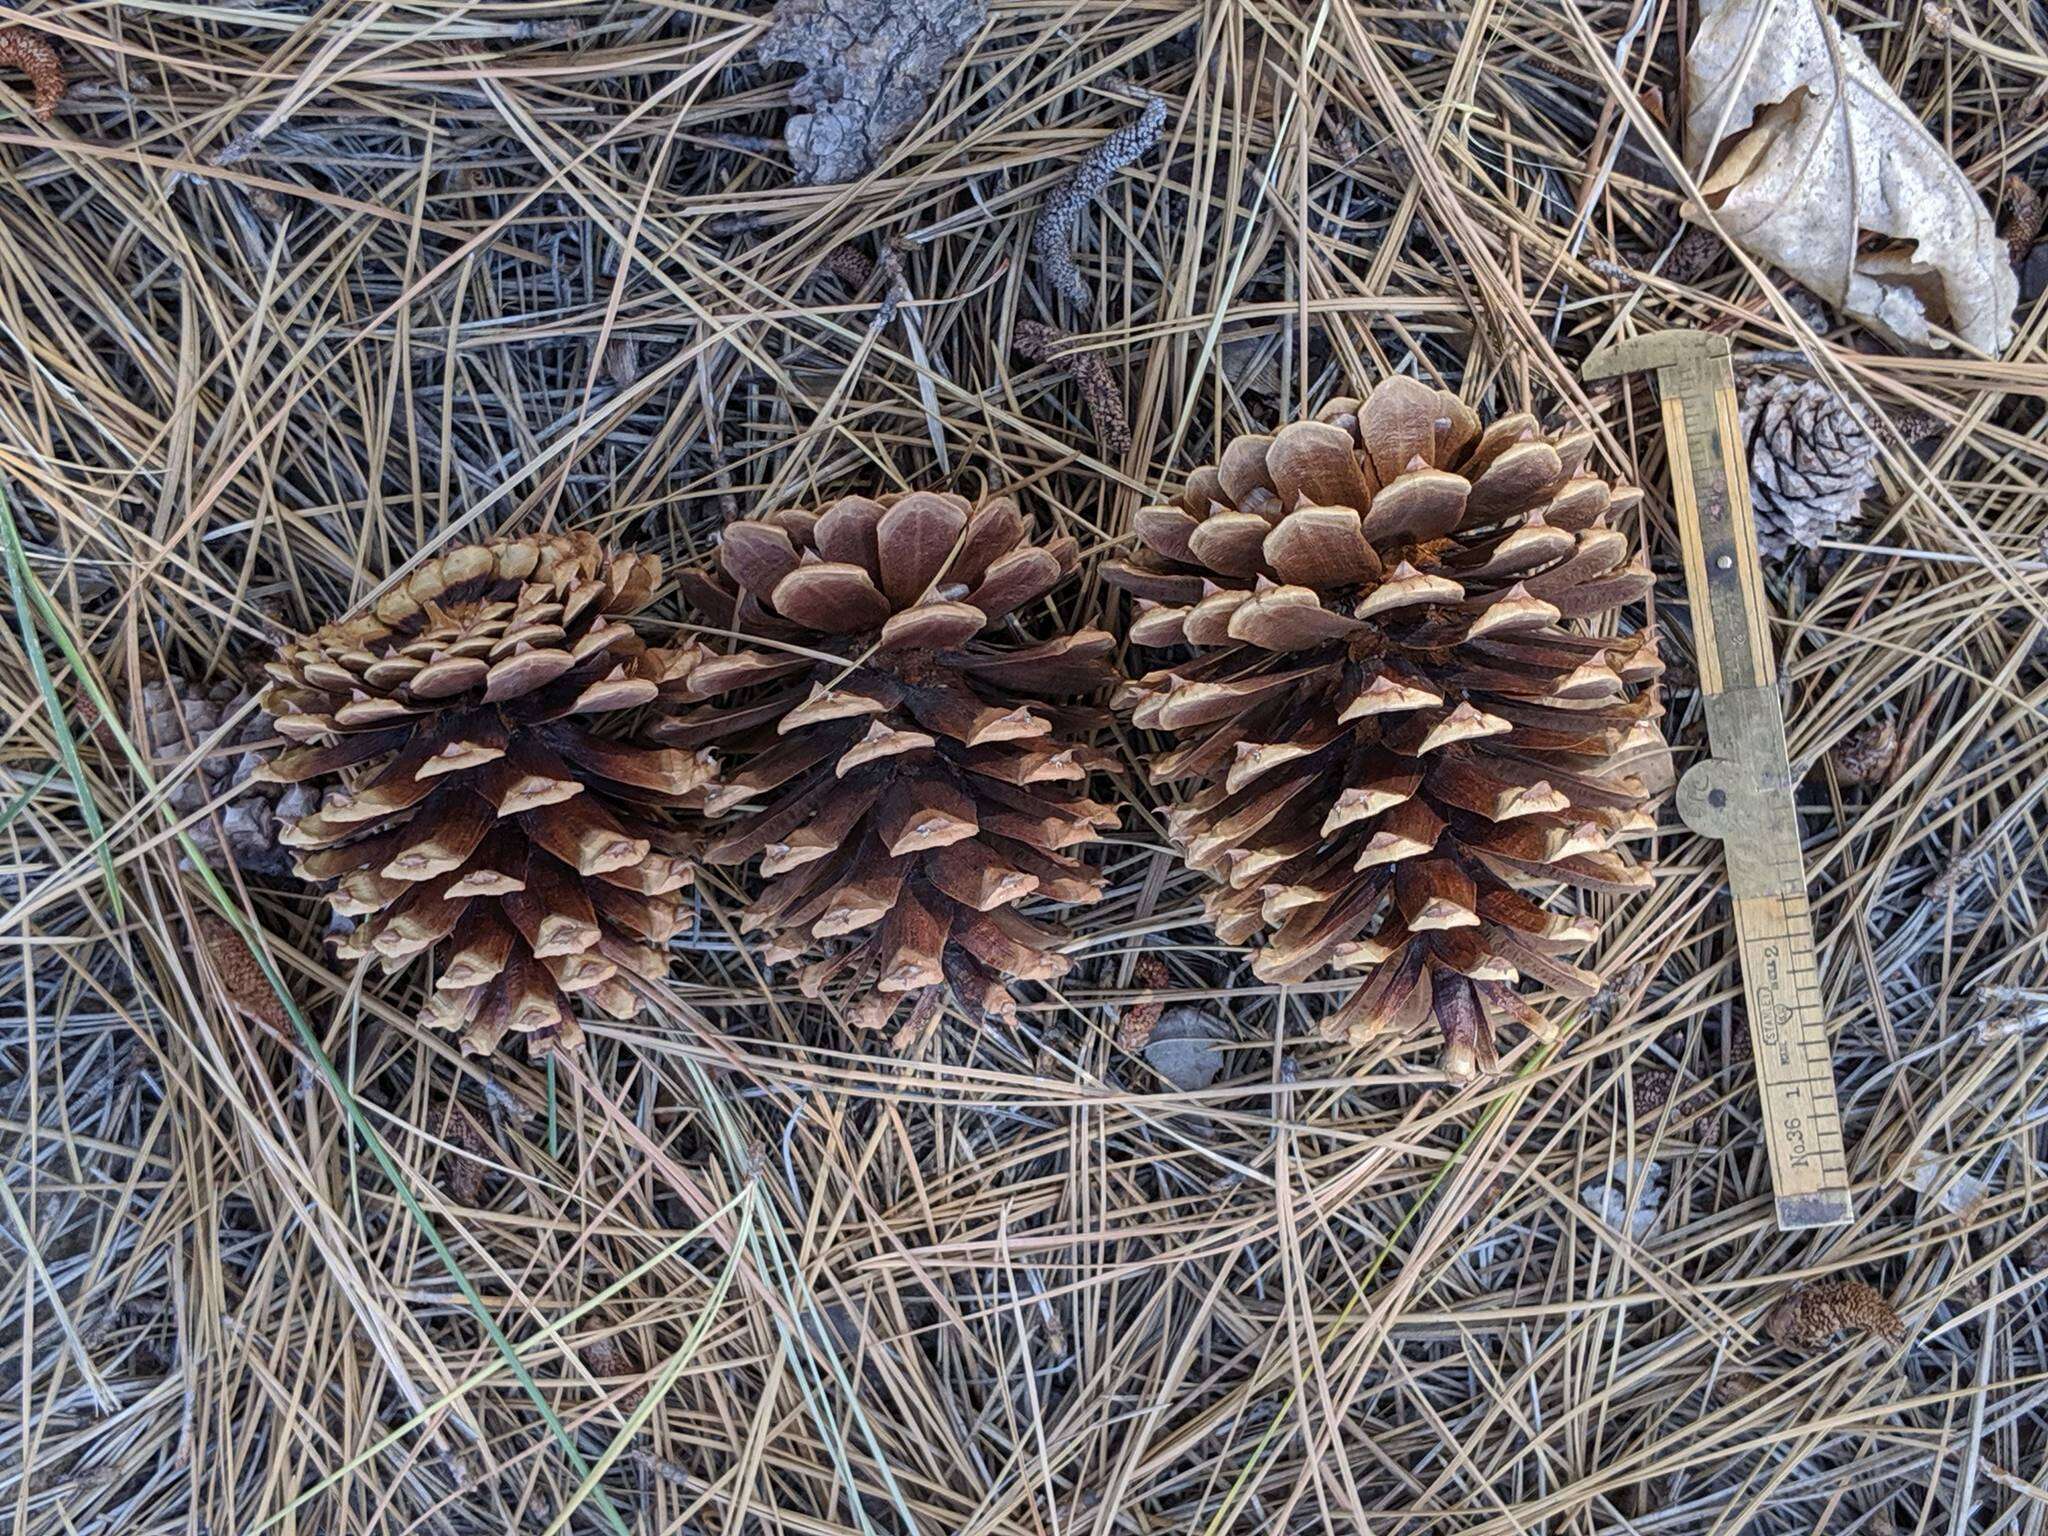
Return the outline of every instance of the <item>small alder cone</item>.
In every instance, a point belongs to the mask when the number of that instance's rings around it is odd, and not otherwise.
[[[874,500],[849,496],[819,511],[781,511],[726,527],[716,570],[684,580],[684,598],[746,643],[729,655],[700,661],[687,680],[690,696],[706,702],[662,725],[661,738],[690,753],[715,749],[725,770],[705,809],[735,815],[731,828],[702,849],[706,864],[758,863],[766,884],[744,915],[745,929],[772,935],[764,954],[771,964],[809,957],[799,983],[806,995],[837,998],[857,1027],[884,1028],[909,999],[897,1036],[907,1043],[933,1023],[946,988],[971,1020],[1010,1017],[1015,1006],[1009,982],[1054,980],[1068,969],[1059,933],[1015,911],[1027,899],[1081,904],[1101,897],[1101,881],[1071,852],[1118,823],[1117,811],[1085,797],[1089,776],[1112,761],[1083,743],[1105,718],[1078,703],[1109,684],[1111,636],[1090,628],[1032,640],[1016,623],[1077,565],[1074,540],[1034,543],[1015,502],[920,492]]]
[[[657,817],[664,807],[701,800],[713,759],[636,740],[640,708],[679,688],[694,654],[647,647],[623,619],[647,603],[661,577],[656,557],[607,551],[588,533],[515,538],[457,549],[425,563],[362,617],[340,621],[282,647],[262,702],[292,747],[260,769],[260,777],[285,784],[337,780],[318,808],[281,831],[303,878],[331,882],[334,911],[359,921],[339,950],[346,959],[376,955],[392,973],[437,948],[441,964],[420,1022],[460,1033],[466,1051],[488,1053],[510,1032],[538,1052],[581,1042],[572,999],[583,999],[613,1018],[632,1017],[639,1002],[626,977],[660,980],[691,868]]]
[[[1135,724],[1179,739],[1150,765],[1155,782],[1190,786],[1168,823],[1191,866],[1215,878],[1208,914],[1226,943],[1265,937],[1253,969],[1269,982],[1298,983],[1325,969],[1365,971],[1365,984],[1322,1024],[1327,1036],[1360,1042],[1434,1018],[1446,1041],[1443,1070],[1460,1079],[1496,1066],[1495,1021],[1505,1016],[1543,1033],[1544,1020],[1516,990],[1521,980],[1583,1000],[1599,980],[1565,958],[1597,936],[1590,920],[1549,910],[1528,894],[1561,885],[1597,892],[1636,892],[1651,883],[1619,841],[1652,828],[1647,786],[1628,763],[1660,754],[1655,696],[1633,690],[1662,669],[1646,636],[1590,637],[1571,626],[1644,596],[1652,578],[1607,519],[1640,495],[1584,473],[1590,434],[1545,438],[1532,417],[1516,414],[1485,425],[1453,395],[1398,376],[1273,435],[1235,438],[1217,466],[1196,470],[1177,502],[1136,513],[1141,553],[1104,574],[1138,600],[1132,640],[1177,651],[1181,659],[1130,682],[1119,697]]]

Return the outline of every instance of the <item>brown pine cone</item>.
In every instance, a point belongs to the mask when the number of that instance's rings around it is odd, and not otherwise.
[[[1199,785],[1168,819],[1191,865],[1219,881],[1206,905],[1226,943],[1266,935],[1253,970],[1269,982],[1298,983],[1326,967],[1369,970],[1367,983],[1322,1024],[1326,1036],[1360,1041],[1434,1017],[1446,1040],[1443,1070],[1464,1078],[1497,1063],[1490,1014],[1548,1028],[1511,984],[1521,978],[1583,1000],[1599,980],[1562,958],[1597,935],[1591,920],[1548,910],[1519,892],[1554,882],[1593,892],[1638,892],[1651,882],[1616,841],[1650,828],[1647,785],[1627,767],[1661,754],[1655,696],[1631,690],[1662,669],[1647,637],[1580,635],[1565,626],[1643,597],[1652,581],[1607,517],[1640,496],[1584,473],[1590,434],[1545,439],[1527,414],[1486,425],[1453,395],[1399,376],[1277,433],[1234,439],[1218,466],[1196,470],[1177,503],[1138,511],[1139,557],[1106,567],[1106,579],[1140,599],[1131,639],[1190,657],[1136,679],[1122,696],[1137,725],[1181,738],[1150,765],[1155,782]]]
[[[1886,777],[1900,754],[1901,740],[1896,725],[1888,718],[1881,718],[1851,730],[1829,753],[1838,781],[1846,787],[1878,783]]]
[[[1878,447],[1859,410],[1820,381],[1783,375],[1751,381],[1744,393],[1741,425],[1750,463],[1752,495],[1759,548],[1769,559],[1784,559],[1795,546],[1809,550],[1860,518],[1863,495],[1874,485]]]
[[[1808,1353],[1825,1348],[1845,1331],[1877,1336],[1896,1347],[1906,1342],[1905,1324],[1891,1303],[1870,1284],[1856,1279],[1824,1278],[1805,1283],[1772,1305],[1763,1317],[1763,1326],[1775,1345]]]
[[[813,957],[799,980],[805,994],[839,998],[859,1027],[884,1028],[907,995],[914,1000],[899,1036],[910,1039],[936,1019],[943,982],[971,1020],[1013,1014],[1009,980],[1049,981],[1068,970],[1059,933],[1012,910],[1028,897],[1075,904],[1100,898],[1100,880],[1068,851],[1118,823],[1117,811],[1084,797],[1090,774],[1113,763],[1082,742],[1101,722],[1098,712],[1063,702],[1094,694],[1110,681],[1111,636],[1092,629],[1064,632],[1049,614],[1024,615],[1077,565],[1074,539],[1035,544],[1014,500],[996,495],[976,506],[957,496],[921,492],[880,498],[846,497],[819,511],[782,511],[726,527],[717,571],[685,579],[685,599],[752,645],[700,664],[689,678],[690,697],[714,701],[665,723],[661,738],[693,751],[715,746],[730,770],[706,803],[710,814],[738,811],[737,825],[702,851],[705,863],[740,864],[758,857],[767,885],[745,913],[746,928],[771,933],[770,963]]]
[[[361,921],[340,948],[345,958],[377,955],[392,972],[439,945],[444,958],[420,1022],[460,1032],[465,1050],[487,1053],[509,1032],[526,1036],[529,1052],[576,1045],[582,1036],[569,998],[581,994],[612,1018],[631,1017],[639,999],[621,971],[654,981],[666,975],[665,946],[680,924],[676,892],[691,881],[680,843],[659,819],[662,808],[701,796],[712,760],[638,740],[635,710],[678,686],[694,657],[647,647],[622,620],[650,600],[662,570],[655,556],[608,552],[588,533],[510,538],[453,550],[423,564],[361,617],[340,621],[283,647],[263,700],[286,739],[302,743],[267,764],[260,777],[292,784],[339,778],[318,808],[280,833],[306,879],[337,882],[330,899],[336,913]]]

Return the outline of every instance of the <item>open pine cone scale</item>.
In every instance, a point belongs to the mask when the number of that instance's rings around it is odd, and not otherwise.
[[[614,1018],[637,1012],[637,996],[621,972],[655,980],[667,974],[664,947],[681,922],[675,895],[692,877],[680,843],[656,813],[698,796],[712,775],[712,758],[634,739],[639,711],[680,687],[688,654],[647,647],[623,620],[650,600],[662,569],[652,556],[606,553],[589,534],[515,538],[459,549],[424,563],[363,617],[336,623],[282,648],[263,701],[292,747],[269,762],[262,776],[283,783],[339,780],[318,809],[281,832],[306,879],[333,882],[332,908],[360,921],[339,948],[344,957],[378,956],[394,972],[437,946],[444,958],[421,1021],[460,1032],[466,1049],[485,1053],[511,1032],[541,1050],[581,1039],[570,997],[580,995]]]
[[[1011,981],[1049,981],[1067,970],[1060,933],[1014,911],[1026,898],[1073,904],[1099,898],[1101,882],[1071,851],[1118,823],[1115,810],[1085,797],[1089,777],[1112,762],[1083,741],[1103,718],[1080,701],[1108,684],[1110,636],[1088,629],[1032,641],[1007,622],[1041,599],[1077,565],[1073,539],[1035,544],[1014,501],[919,492],[877,500],[849,496],[818,512],[787,510],[728,525],[721,538],[719,571],[686,584],[685,595],[717,625],[754,643],[696,665],[687,686],[699,705],[662,725],[661,738],[688,751],[715,749],[728,767],[706,810],[734,815],[733,829],[704,848],[707,864],[759,862],[766,884],[743,916],[748,931],[768,931],[770,963],[812,957],[799,980],[806,995],[837,997],[857,1026],[882,1028],[907,996],[914,1000],[899,1033],[911,1038],[931,1022],[945,987],[971,1019],[1012,1014]]]
[[[1657,753],[1655,694],[1633,691],[1662,670],[1648,637],[1579,635],[1564,627],[1644,597],[1652,578],[1608,519],[1640,495],[1584,473],[1591,436],[1544,437],[1533,418],[1514,414],[1486,426],[1454,395],[1399,377],[1273,434],[1234,439],[1216,466],[1195,472],[1178,502],[1137,512],[1138,556],[1108,565],[1105,578],[1138,599],[1135,642],[1185,651],[1187,659],[1134,680],[1119,697],[1136,724],[1178,739],[1152,762],[1153,780],[1193,786],[1168,823],[1191,865],[1215,878],[1208,913],[1227,943],[1266,938],[1253,968],[1270,982],[1302,982],[1325,968],[1365,970],[1365,984],[1324,1022],[1327,1034],[1360,1040],[1434,1016],[1446,1037],[1445,1070],[1462,1077],[1495,1065],[1494,1017],[1544,1027],[1513,984],[1524,979],[1570,996],[1589,996],[1598,982],[1565,957],[1596,936],[1590,921],[1549,911],[1522,892],[1558,883],[1593,892],[1634,892],[1649,883],[1619,841],[1649,828],[1649,785],[1628,767]]]

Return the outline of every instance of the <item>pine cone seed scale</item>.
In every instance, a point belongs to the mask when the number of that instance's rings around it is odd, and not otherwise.
[[[1635,690],[1662,670],[1649,636],[1583,634],[1572,626],[1645,596],[1652,577],[1608,520],[1641,494],[1585,473],[1590,434],[1546,438],[1527,414],[1484,423],[1456,396],[1399,376],[1269,435],[1238,437],[1169,504],[1139,510],[1137,557],[1106,566],[1105,578],[1138,600],[1132,640],[1185,658],[1130,681],[1117,700],[1137,724],[1175,740],[1150,766],[1154,781],[1191,786],[1167,824],[1190,864],[1216,881],[1205,904],[1226,943],[1264,939],[1253,968],[1266,981],[1297,983],[1327,969],[1364,971],[1364,984],[1323,1022],[1326,1035],[1360,1041],[1434,1018],[1445,1039],[1444,1070],[1462,1078],[1496,1065],[1495,1019],[1548,1028],[1514,985],[1522,980],[1573,997],[1591,996],[1598,979],[1564,958],[1597,936],[1592,921],[1546,908],[1524,892],[1557,886],[1625,894],[1649,883],[1621,841],[1650,829],[1649,788],[1629,764],[1660,753],[1655,695]]]
[[[747,931],[766,931],[769,963],[808,960],[798,982],[806,995],[838,998],[857,1027],[883,1028],[910,998],[903,1038],[929,1026],[946,991],[972,1020],[1013,1015],[1012,981],[1050,981],[1068,970],[1059,932],[1015,911],[1025,899],[1071,904],[1098,900],[1102,883],[1073,852],[1119,822],[1115,809],[1086,798],[1088,780],[1112,762],[1084,741],[1102,721],[1083,701],[1109,684],[1111,637],[1094,629],[1059,631],[1035,641],[1014,625],[1078,565],[1072,538],[1036,543],[1014,500],[917,492],[874,499],[849,496],[817,511],[791,510],[733,523],[722,532],[718,568],[685,578],[685,599],[744,642],[728,655],[701,660],[686,683],[698,705],[661,725],[661,738],[689,751],[715,748],[728,769],[705,809],[731,816],[730,830],[704,848],[707,864],[758,864],[766,883],[743,917]]]
[[[293,747],[267,764],[261,776],[281,783],[334,783],[318,808],[281,832],[305,878],[332,883],[331,906],[359,923],[339,949],[344,958],[375,956],[393,973],[431,950],[443,958],[420,1022],[460,1033],[465,1050],[488,1053],[508,1034],[524,1035],[533,1051],[575,1046],[582,1036],[570,999],[584,998],[611,1017],[631,1017],[639,1004],[626,974],[653,981],[666,975],[665,945],[680,925],[677,893],[692,873],[661,811],[702,797],[713,760],[635,739],[640,709],[677,688],[691,655],[648,647],[623,620],[650,600],[662,570],[654,556],[608,552],[588,533],[510,538],[456,549],[424,563],[361,617],[340,621],[283,647],[262,700]]]

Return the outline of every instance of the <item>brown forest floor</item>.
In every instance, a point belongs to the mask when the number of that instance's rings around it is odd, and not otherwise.
[[[711,5],[159,0],[120,6],[27,4],[72,81],[47,125],[0,70],[0,456],[21,550],[61,620],[0,631],[0,1389],[0,1518],[13,1531],[989,1533],[2041,1531],[2048,1522],[2048,1217],[2041,1206],[2048,631],[2044,304],[2029,301],[2004,361],[1902,359],[1788,294],[1717,242],[1684,246],[1668,150],[1628,124],[1674,118],[1686,4],[998,3],[915,132],[858,185],[797,187],[779,139],[794,70],[753,61],[763,15]],[[1123,540],[1132,508],[1227,440],[1399,365],[1448,381],[1484,410],[1595,413],[1605,463],[1650,487],[1639,532],[1675,596],[1677,556],[1651,396],[1582,391],[1576,365],[1600,338],[1682,323],[1726,330],[1750,366],[1820,365],[1889,416],[1930,412],[1940,430],[1886,456],[1882,495],[1853,543],[1774,577],[1796,757],[1859,1214],[1850,1228],[1787,1237],[1774,1230],[1714,852],[1669,821],[1656,892],[1619,912],[1596,961],[1616,980],[1551,1057],[1520,1044],[1498,1082],[1453,1094],[1423,1040],[1351,1052],[1314,1035],[1330,989],[1265,987],[1203,928],[1149,799],[1107,848],[1113,887],[1070,982],[1009,1032],[950,1025],[915,1062],[882,1058],[729,943],[733,891],[702,887],[703,941],[677,953],[675,1020],[609,1028],[551,1077],[509,1057],[481,1065],[409,1027],[404,986],[332,964],[319,902],[293,879],[248,874],[230,895],[261,927],[343,1085],[234,1011],[164,810],[220,740],[128,759],[148,678],[237,679],[277,631],[331,615],[433,542],[503,526],[584,525],[691,558],[733,510],[953,477],[1019,484],[1093,556]],[[2047,60],[2020,4],[1844,10],[1880,67],[1989,197],[2048,143]],[[1165,99],[1163,137],[1076,226],[1088,313],[1047,295],[1030,232],[1046,190],[1135,111],[1138,89]],[[1188,1103],[1115,1042],[1141,952],[1234,1031],[1225,1077]],[[1771,1302],[1816,1275],[1866,1280],[1898,1307],[1906,1336],[1787,1354],[1759,1326]],[[1125,398],[1135,442],[1103,450],[1071,374],[1012,345],[1026,320],[1079,332]],[[1825,751],[1875,711],[1914,731],[1888,785],[1844,786]],[[1665,603],[1668,727],[1685,761],[1703,740],[1683,605]],[[1608,1190],[1655,1213],[1637,1236],[1610,1225]],[[823,264],[848,245],[881,268],[860,284]],[[1081,617],[1108,606],[1092,580],[1064,594]]]

